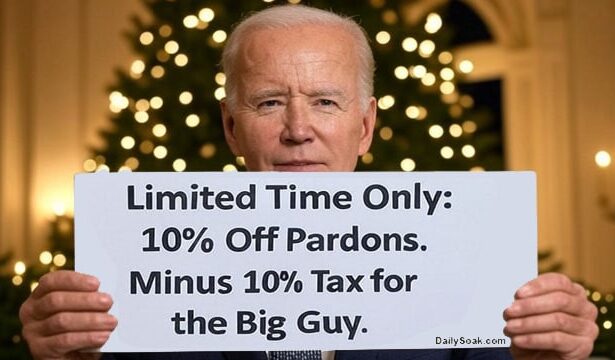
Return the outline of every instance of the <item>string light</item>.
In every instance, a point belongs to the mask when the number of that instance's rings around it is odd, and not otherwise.
[[[432,86],[436,83],[436,79],[437,80],[435,75],[431,73],[426,73],[421,79],[422,84],[423,84],[426,86]]]
[[[26,271],[26,267],[25,263],[21,261],[17,261],[14,266],[14,273],[17,275],[23,275]]]
[[[215,16],[215,12],[210,8],[204,8],[200,10],[198,14],[199,19],[204,22],[207,23],[211,22],[214,18]]]
[[[144,112],[150,109],[149,101],[146,99],[140,99],[135,103],[135,107],[137,111],[141,111]]]
[[[189,92],[187,91],[183,91],[179,96],[179,100],[181,104],[186,105],[190,104],[191,103],[193,99],[193,95]]]
[[[477,131],[477,124],[474,122],[470,120],[466,120],[468,121],[464,121],[464,122],[462,125],[464,132],[471,134]]]
[[[445,159],[449,159],[453,158],[454,154],[454,150],[450,147],[448,146],[444,146],[441,150],[440,152],[441,156]]]
[[[163,159],[168,155],[168,151],[166,147],[161,145],[157,146],[156,146],[153,151],[153,155],[158,159]]]
[[[440,90],[442,94],[448,95],[452,94],[455,90],[455,86],[452,82],[448,81],[444,81],[440,86]]]
[[[479,166],[475,166],[470,169],[471,172],[483,172],[486,170],[483,167]]]
[[[454,124],[449,127],[449,132],[451,136],[457,138],[462,136],[463,132],[463,128],[458,124]]]
[[[472,158],[475,156],[476,152],[475,148],[471,145],[465,145],[464,147],[463,145],[462,152],[463,156],[467,158]]]
[[[53,264],[56,266],[61,267],[65,265],[67,261],[67,259],[64,254],[58,253],[60,254],[56,254],[53,258]]]
[[[226,164],[223,168],[222,170],[225,172],[236,172],[237,170],[237,168],[232,164]]]
[[[595,302],[597,302],[601,300],[602,296],[598,291],[594,291],[591,296],[591,299]]]
[[[124,136],[121,140],[121,145],[123,149],[129,150],[133,148],[134,148],[135,144],[136,143],[134,138],[130,136]]]
[[[391,35],[387,32],[385,31],[381,31],[376,34],[376,40],[379,44],[384,45],[389,43],[391,39]]]
[[[207,143],[202,146],[200,150],[200,155],[204,158],[208,159],[213,157],[215,155],[216,151],[216,147],[215,145],[211,143]]]
[[[452,69],[448,67],[444,67],[440,72],[440,76],[443,80],[448,81],[450,81],[454,79],[455,74],[453,70],[454,69]]]
[[[157,65],[153,67],[152,68],[150,72],[152,76],[153,77],[157,79],[161,78],[165,75],[165,71],[163,67],[161,65]]]
[[[394,106],[395,102],[395,98],[391,95],[385,95],[378,100],[378,107],[383,110],[387,110]]]
[[[48,265],[52,262],[53,258],[52,254],[48,251],[44,251],[40,253],[39,257],[39,261],[44,265]]]
[[[469,95],[463,95],[459,100],[461,105],[466,108],[470,108],[474,106],[474,99]]]
[[[110,172],[110,167],[105,164],[101,164],[96,168],[96,172]]]
[[[183,67],[187,65],[188,61],[188,56],[180,53],[181,54],[176,55],[175,59],[174,60],[175,64],[179,67]]]
[[[167,129],[165,125],[161,124],[155,124],[157,125],[153,126],[152,131],[153,135],[160,138],[161,137],[162,137],[167,134]]]
[[[153,42],[154,38],[153,34],[151,32],[147,31],[145,32],[144,32],[140,35],[139,40],[141,43],[141,44],[146,46],[151,44]]]
[[[430,13],[427,17],[425,25],[425,31],[431,34],[434,34],[440,30],[443,24],[442,19],[438,14],[434,13]]]
[[[610,155],[607,151],[601,150],[602,151],[598,151],[595,155],[595,163],[601,168],[606,168],[610,166],[612,160]]]
[[[387,10],[383,12],[382,16],[382,20],[385,24],[389,25],[393,25],[397,23],[399,19],[396,12],[393,10]]]
[[[177,53],[179,50],[179,44],[175,41],[171,40],[166,43],[165,42],[164,49],[167,53],[172,55],[173,54]]]
[[[60,217],[66,215],[66,205],[61,201],[54,201],[52,205],[52,210],[55,216],[56,216]]]
[[[19,275],[16,275],[12,277],[12,281],[13,285],[18,286],[20,286],[23,282],[23,277]]]
[[[438,139],[442,137],[444,133],[444,129],[439,125],[433,125],[429,128],[428,132],[431,137],[435,139]]]
[[[419,48],[419,55],[425,58],[426,58],[432,55],[435,50],[436,47],[434,42],[430,40],[425,40],[420,43]]]
[[[142,124],[147,122],[149,119],[149,115],[147,112],[143,111],[137,111],[134,115],[134,117],[137,122]]]
[[[213,33],[212,38],[216,43],[222,43],[227,39],[227,35],[225,31],[221,30],[218,30]]]
[[[118,172],[123,173],[128,172],[132,172],[132,169],[130,167],[123,165],[125,166],[121,166],[118,170]]]
[[[164,37],[169,37],[172,33],[173,31],[170,25],[164,25],[159,28],[159,34]]]
[[[404,66],[399,66],[395,68],[394,73],[396,78],[400,80],[404,80],[408,78],[409,76],[409,69]]]
[[[459,64],[458,66],[460,71],[463,73],[468,74],[472,72],[474,68],[474,64],[469,60],[462,60]]]
[[[393,131],[390,127],[386,126],[380,129],[379,134],[382,140],[387,141],[391,140],[393,137]]]
[[[216,89],[214,93],[214,97],[219,101],[220,101],[226,97],[225,87],[220,87]]]
[[[147,140],[145,140],[140,144],[139,149],[142,153],[147,155],[148,154],[152,153],[154,149],[154,145],[151,141]]]
[[[159,109],[163,106],[163,102],[162,98],[158,96],[155,96],[150,99],[150,104],[151,108],[155,109]]]
[[[88,159],[84,161],[83,166],[84,170],[88,172],[93,172],[96,168],[97,164],[95,160],[91,159]]]
[[[447,94],[443,94],[441,95],[441,99],[444,103],[449,104],[455,104],[458,102],[459,98],[459,93],[455,91],[451,92],[453,93]]]
[[[404,51],[409,52],[413,52],[418,48],[418,44],[417,40],[411,37],[406,37],[402,42],[402,47]]]
[[[145,69],[145,63],[141,60],[136,60],[132,63],[130,71],[132,75],[140,76],[143,72]]]
[[[218,85],[223,86],[226,84],[226,76],[224,73],[220,72],[215,75],[215,81]]]
[[[124,165],[134,171],[135,170],[137,169],[139,165],[139,161],[137,158],[133,157],[129,157],[125,162]]]
[[[159,50],[156,54],[156,58],[161,62],[166,62],[169,60],[170,56],[167,52],[163,50]]]
[[[453,56],[451,52],[445,51],[443,52],[442,52],[438,55],[438,59],[441,64],[446,65],[450,64],[453,60]]]
[[[374,158],[373,159],[373,154],[369,152],[368,152],[361,156],[361,160],[364,164],[368,165],[372,163]]]
[[[40,284],[36,281],[32,282],[30,285],[30,289],[32,293],[38,286]]]
[[[177,172],[182,172],[186,169],[187,165],[184,159],[179,158],[181,159],[176,159],[173,163],[173,169]]]
[[[113,91],[109,96],[109,99],[110,103],[109,108],[112,112],[117,113],[118,113],[125,109],[129,107],[129,102],[128,98],[124,96],[121,92],[117,91]]]
[[[184,26],[189,29],[195,28],[197,27],[199,22],[199,18],[197,16],[193,15],[189,15],[185,17],[184,16],[183,22]]]
[[[191,114],[187,116],[185,120],[187,126],[193,128],[199,125],[200,121],[200,119],[198,115],[194,114]]]
[[[412,66],[410,73],[413,78],[421,78],[427,74],[427,68],[424,66],[422,65]]]
[[[403,171],[409,172],[415,170],[416,166],[416,165],[415,161],[409,158],[406,158],[401,161],[400,166]]]
[[[604,329],[609,330],[611,329],[613,324],[612,323],[610,320],[607,320],[603,322],[603,325]]]
[[[242,156],[237,156],[236,159],[236,163],[241,166],[245,166],[245,158]]]
[[[295,5],[300,3],[302,1],[300,0],[288,0],[288,3],[293,4]]]

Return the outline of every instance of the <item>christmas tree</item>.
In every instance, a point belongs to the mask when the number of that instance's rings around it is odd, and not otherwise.
[[[143,171],[209,171],[242,169],[242,158],[235,159],[225,145],[217,101],[223,98],[225,77],[218,64],[223,46],[232,25],[251,12],[287,1],[162,1],[145,2],[155,21],[146,24],[135,18],[134,31],[130,36],[137,57],[127,71],[119,71],[117,83],[110,88],[110,108],[113,113],[112,126],[102,133],[106,146],[93,151],[94,156],[84,164],[87,171],[99,169]],[[433,11],[415,25],[404,19],[409,1],[341,1],[334,5],[327,1],[313,0],[310,5],[357,17],[371,39],[377,66],[375,89],[379,110],[375,139],[370,153],[363,156],[359,164],[360,170],[437,170],[502,169],[501,143],[500,136],[489,128],[490,117],[487,112],[473,109],[473,98],[460,92],[457,85],[459,77],[473,68],[471,62],[455,59],[449,48],[452,32],[443,27],[442,16]]]
[[[111,125],[100,133],[106,146],[92,150],[92,158],[84,162],[85,171],[210,171],[243,169],[242,159],[234,157],[225,145],[217,102],[224,97],[225,77],[218,64],[225,41],[234,24],[247,14],[276,4],[297,3],[301,0],[233,0],[146,0],[145,5],[153,21],[145,23],[135,16],[133,29],[127,37],[133,46],[136,58],[127,70],[118,70],[115,83],[109,89]],[[415,22],[408,21],[406,15],[412,0],[340,0],[334,4],[324,0],[303,1],[303,3],[354,17],[364,27],[371,41],[377,65],[375,95],[378,99],[379,115],[372,150],[359,161],[359,170],[499,170],[503,168],[501,136],[495,129],[488,111],[474,108],[474,98],[460,91],[458,81],[474,66],[469,61],[455,58],[449,47],[455,34],[441,21],[449,10],[448,3]],[[48,271],[72,267],[72,223],[66,216],[58,216],[52,224],[51,250],[41,254],[39,263],[29,266],[19,262],[14,274],[0,276],[0,323],[5,324],[0,332],[0,359],[28,359],[27,349],[21,338],[17,311],[41,275]],[[615,310],[613,295],[589,290],[588,295],[600,309],[600,337],[596,345],[596,354],[615,357],[613,325]]]

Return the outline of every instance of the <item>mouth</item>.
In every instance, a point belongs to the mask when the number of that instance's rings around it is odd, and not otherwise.
[[[290,161],[284,162],[274,163],[273,171],[292,172],[307,172],[322,171],[326,170],[326,165],[323,163],[311,161]]]

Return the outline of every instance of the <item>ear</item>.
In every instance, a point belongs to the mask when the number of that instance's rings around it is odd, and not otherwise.
[[[235,128],[235,122],[228,105],[225,99],[220,102],[220,106],[225,138],[228,145],[230,149],[235,156],[240,156],[242,155],[239,149],[237,140],[234,132]]]
[[[371,145],[373,137],[373,133],[377,114],[377,100],[373,97],[371,97],[366,111],[363,117],[362,122],[362,131],[358,151],[358,156],[364,155],[369,149]]]

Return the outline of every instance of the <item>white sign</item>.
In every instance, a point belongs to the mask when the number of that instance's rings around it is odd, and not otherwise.
[[[295,349],[388,349],[510,346],[509,339],[503,336],[502,312],[512,301],[515,290],[536,275],[536,236],[535,179],[534,173],[115,173],[79,174],[75,179],[76,270],[99,277],[102,291],[110,293],[115,301],[111,311],[120,322],[102,351],[123,352],[286,350]]]

